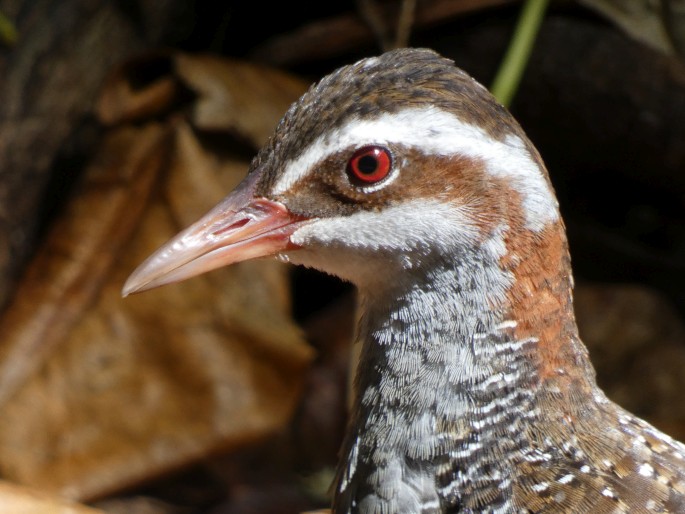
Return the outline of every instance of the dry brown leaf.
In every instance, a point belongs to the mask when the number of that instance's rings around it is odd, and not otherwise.
[[[199,95],[199,99],[194,108],[192,124],[203,130],[232,130],[246,138],[256,148],[261,147],[272,133],[276,123],[293,101],[297,100],[306,89],[307,84],[291,75],[269,68],[235,60],[228,60],[205,55],[181,55],[175,57],[176,71],[182,81]]]
[[[192,125],[200,130],[230,132],[249,142],[255,148],[261,147],[270,135],[276,123],[287,109],[307,89],[307,83],[293,76],[274,69],[237,60],[230,60],[204,54],[181,54],[174,56],[163,54],[154,54],[129,61],[112,73],[106,82],[96,110],[99,120],[107,125],[143,120],[170,110],[175,100],[179,99],[182,88],[187,88],[196,94],[197,98],[192,106]],[[149,78],[151,69],[164,70]]]
[[[191,128],[177,119],[167,128],[154,124],[113,130],[86,174],[82,187],[32,266],[13,306],[0,322],[4,350],[0,357],[5,400],[0,425],[0,475],[75,499],[93,499],[172,470],[215,452],[237,447],[277,431],[288,422],[299,396],[303,374],[313,354],[289,316],[290,300],[286,267],[274,261],[243,263],[185,282],[123,300],[119,291],[127,275],[153,250],[204,211],[241,179],[248,166],[243,159],[216,156],[199,142]],[[245,127],[251,138],[260,138],[259,132],[275,125],[276,117]],[[147,192],[162,166],[161,190],[146,202]],[[250,101],[268,103],[270,98],[254,95]],[[123,246],[137,222],[134,236]],[[277,107],[261,111],[275,115]]]
[[[35,491],[29,488],[20,486],[4,481],[0,481],[0,512],[10,514],[105,514],[100,510],[91,508],[50,496],[40,492]]]
[[[108,125],[144,120],[169,110],[180,92],[179,84],[170,73],[162,73],[156,77],[144,79],[139,75],[145,75],[150,69],[161,68],[170,71],[170,55],[149,55],[128,62],[114,71],[107,79],[95,108],[98,118],[103,124]]]
[[[141,215],[152,187],[164,163],[162,149],[169,139],[169,131],[158,125],[150,125],[142,130],[128,129],[116,132],[107,139],[99,156],[90,169],[88,179],[80,194],[71,201],[64,217],[56,223],[42,250],[30,265],[15,294],[15,298],[0,320],[0,407],[6,402],[43,361],[50,352],[69,332],[96,296],[123,244],[127,242]]]

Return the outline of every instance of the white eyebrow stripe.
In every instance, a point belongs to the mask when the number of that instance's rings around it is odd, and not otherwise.
[[[513,188],[521,194],[526,218],[526,227],[537,232],[559,218],[557,201],[537,163],[532,158],[521,139],[514,135],[508,135],[504,141],[496,141],[481,128],[463,122],[457,116],[432,106],[419,108],[410,108],[393,113],[385,113],[373,119],[351,121],[345,125],[321,136],[298,158],[286,164],[283,174],[274,187],[273,192],[277,195],[284,193],[297,183],[316,170],[315,166],[327,156],[347,148],[371,144],[387,145],[391,143],[418,148],[426,152],[445,156],[458,155],[481,160],[485,163],[485,170],[494,176],[509,179]]]

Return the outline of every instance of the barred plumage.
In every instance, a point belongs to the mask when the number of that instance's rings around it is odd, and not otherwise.
[[[577,331],[572,305],[572,280],[565,231],[544,164],[518,124],[486,91],[451,62],[428,50],[402,49],[343,68],[314,85],[286,114],[269,143],[260,151],[243,186],[206,217],[172,241],[133,274],[124,291],[133,292],[197,274],[226,263],[266,255],[277,255],[291,262],[321,269],[355,283],[359,289],[361,317],[358,340],[363,345],[356,382],[356,396],[335,489],[335,513],[594,513],[685,512],[685,447],[608,400],[596,385],[593,370]],[[367,146],[393,165],[362,184],[350,174],[350,157]],[[373,157],[364,168],[374,170]]]

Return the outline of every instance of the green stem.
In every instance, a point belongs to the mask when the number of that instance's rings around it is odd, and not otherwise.
[[[0,43],[3,43],[7,45],[12,45],[16,42],[17,38],[17,32],[14,26],[8,18],[0,11]]]
[[[549,0],[526,0],[522,10],[512,39],[492,85],[491,92],[504,106],[509,106],[518,88],[522,76],[530,56],[531,51]]]

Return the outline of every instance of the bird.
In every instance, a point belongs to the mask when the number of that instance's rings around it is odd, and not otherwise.
[[[685,446],[609,400],[598,386],[588,353],[580,338],[573,311],[573,280],[566,233],[549,175],[539,153],[509,112],[478,82],[446,58],[429,49],[403,48],[360,60],[325,76],[290,107],[263,148],[257,153],[243,182],[203,218],[178,234],[134,271],[123,288],[123,296],[185,279],[228,264],[265,256],[323,271],[357,286],[359,317],[356,340],[361,345],[348,426],[333,487],[332,511],[339,514],[448,513],[620,513],[685,512]]]

